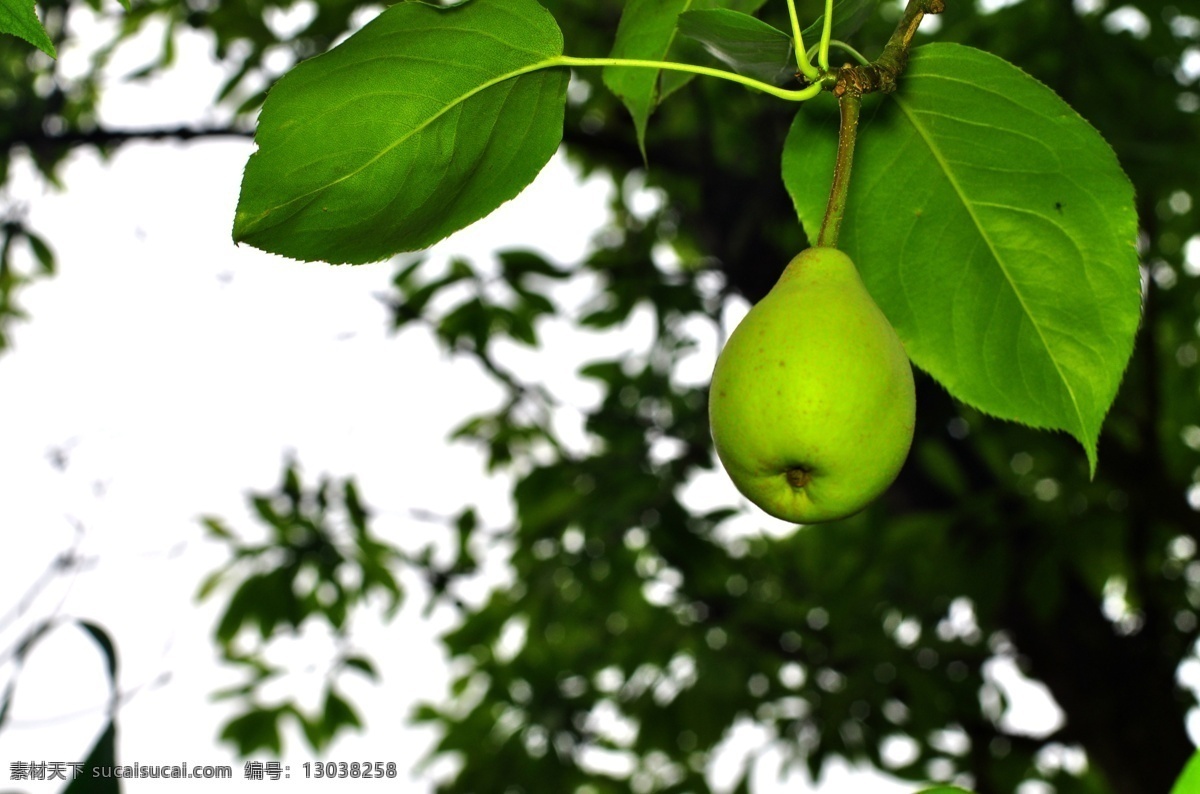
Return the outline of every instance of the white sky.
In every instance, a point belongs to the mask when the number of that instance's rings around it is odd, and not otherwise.
[[[296,263],[232,244],[229,233],[242,167],[253,146],[246,141],[126,146],[109,164],[81,152],[64,171],[65,194],[47,193],[25,168],[9,193],[29,206],[29,222],[56,247],[61,273],[19,295],[32,320],[15,326],[15,349],[0,357],[0,522],[8,531],[10,553],[0,557],[0,613],[15,603],[83,526],[82,554],[99,560],[96,569],[53,583],[14,625],[0,624],[0,649],[8,648],[31,621],[52,614],[96,620],[117,642],[123,692],[132,693],[119,716],[121,764],[231,764],[236,781],[220,783],[224,792],[271,784],[242,781],[241,764],[215,737],[229,707],[208,702],[209,693],[238,679],[217,662],[209,635],[221,598],[199,609],[191,599],[202,576],[224,561],[223,549],[203,540],[195,517],[215,513],[246,532],[244,491],[274,488],[286,453],[294,449],[309,483],[322,473],[356,477],[367,502],[379,514],[375,531],[409,549],[442,535],[408,516],[413,507],[450,515],[469,502],[480,507],[486,525],[502,525],[510,514],[505,480],[485,477],[477,451],[445,441],[449,428],[498,399],[495,387],[468,361],[447,359],[420,328],[389,335],[386,311],[374,295],[387,292],[394,266],[340,267]],[[424,621],[421,583],[408,580],[408,604],[390,628],[363,620],[354,635],[384,675],[380,687],[347,674],[342,680],[369,728],[336,741],[325,760],[395,761],[403,779],[431,744],[431,734],[406,725],[407,710],[419,698],[438,698],[450,676],[434,635],[449,624],[444,612]],[[67,627],[42,643],[26,662],[10,722],[0,734],[0,781],[29,793],[57,791],[60,785],[8,781],[10,761],[82,761],[103,721],[107,692],[101,656],[81,632]],[[497,213],[439,246],[436,256],[463,254],[484,262],[495,248],[534,246],[560,262],[576,261],[606,217],[607,186],[598,180],[582,185],[557,158],[528,191]],[[220,78],[202,39],[190,34],[180,45],[179,69],[146,85],[113,87],[105,98],[103,118],[117,127],[213,121],[208,102]],[[522,375],[546,381],[572,405],[587,405],[599,393],[572,377],[581,362],[642,349],[647,329],[637,321],[617,334],[552,333],[537,354],[506,350]],[[727,781],[740,758],[770,739],[743,725],[713,770],[714,782]],[[334,781],[299,782],[301,763],[315,760],[291,731],[284,739],[291,791],[332,791]],[[755,772],[758,792],[813,790],[801,777],[778,781],[778,756],[768,753]],[[1047,696],[1023,690],[1031,710],[1009,715],[1035,731],[1055,722]],[[680,377],[706,381],[716,350],[710,331]],[[715,472],[694,490],[712,504],[743,502]],[[824,780],[824,794],[861,790],[864,779],[839,766]],[[321,658],[286,682],[291,691],[320,693]],[[128,781],[126,793],[198,789],[204,782]],[[755,510],[739,522],[742,531],[780,530],[781,525]],[[294,658],[311,661],[328,647],[318,636],[297,644]],[[134,70],[150,57],[134,48],[115,62],[115,76]],[[58,447],[68,454],[65,472],[54,469],[47,454]],[[873,793],[913,790],[873,778]],[[567,302],[585,300],[586,283],[564,293]],[[1021,689],[1020,678],[999,668],[1008,688]],[[568,411],[563,419],[566,436],[578,435]],[[427,780],[406,785],[408,791],[429,791]],[[0,663],[0,682],[12,671]]]

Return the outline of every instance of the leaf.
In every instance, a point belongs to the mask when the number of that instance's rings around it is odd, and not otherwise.
[[[896,328],[913,362],[939,380],[956,398],[987,413],[1034,427],[1066,430],[1081,442],[1094,474],[1098,433],[1130,356],[1140,314],[1140,278],[1134,245],[1137,227],[1132,188],[1111,150],[1097,132],[1048,88],[998,57],[957,44],[935,44],[915,49],[899,93],[865,109],[840,245],[855,261],[870,292]],[[817,239],[836,148],[836,120],[823,129],[808,108],[797,116],[785,147],[783,177],[810,239]]]
[[[526,277],[533,275],[554,280],[561,280],[570,277],[570,271],[557,267],[535,251],[515,249],[495,253],[501,268],[501,275],[505,282],[520,290],[527,290],[528,286],[524,284]]]
[[[197,590],[195,598],[197,603],[206,600],[224,580],[226,572],[225,569],[219,569],[209,573],[202,581]]]
[[[961,788],[950,786],[941,786],[933,788],[924,789],[916,794],[973,794],[970,792]]]
[[[1200,752],[1197,752],[1188,762],[1172,788],[1170,794],[1197,794],[1200,790]]]
[[[760,7],[765,0],[627,0],[609,57],[648,60],[682,60],[676,35],[679,16],[687,10],[726,7],[749,13]],[[645,155],[644,139],[649,117],[662,99],[692,79],[694,75],[672,72],[665,75],[658,69],[608,66],[603,71],[603,82],[626,106],[634,119],[639,145]]]
[[[211,516],[202,516],[199,521],[206,530],[210,538],[217,540],[235,540],[235,536],[224,524],[220,518]]]
[[[690,63],[703,63],[707,53],[700,43],[683,35],[679,35],[674,38],[672,46],[667,55],[667,60]],[[687,10],[708,10],[722,8],[747,14],[753,14],[764,5],[765,0],[691,0]],[[676,91],[696,78],[695,74],[678,71],[666,71],[661,73],[658,100],[659,104]]]
[[[402,604],[404,593],[401,586],[387,566],[387,560],[384,554],[378,551],[374,553],[361,553],[357,559],[362,571],[363,581],[363,591],[367,593],[374,592],[376,588],[381,588],[389,596],[385,614],[388,619],[394,616]]]
[[[251,505],[256,515],[266,524],[280,531],[285,530],[287,523],[286,519],[277,512],[271,499],[265,496],[256,495],[251,498]]]
[[[98,739],[83,764],[84,773],[74,777],[64,790],[64,794],[117,794],[121,791],[120,778],[112,776],[95,776],[87,770],[110,769],[116,766],[116,721],[110,720],[104,731]]]
[[[254,574],[246,578],[231,597],[219,622],[215,634],[216,640],[223,645],[228,645],[241,630],[257,623],[263,640],[267,639],[279,623],[289,621],[289,607],[295,600],[291,593],[291,583],[288,577],[290,568],[277,568],[266,572]]]
[[[236,746],[238,754],[244,757],[262,749],[278,757],[281,751],[282,741],[279,729],[279,719],[285,713],[292,713],[291,709],[285,706],[272,708],[254,708],[226,723],[221,732],[219,738]]]
[[[370,514],[363,504],[356,485],[351,478],[345,482],[343,488],[343,501],[347,515],[354,530],[356,537],[363,538],[368,534],[368,522]]]
[[[361,720],[352,705],[330,688],[326,694],[326,698],[324,706],[324,716],[327,733],[331,738],[342,727],[362,728]]]
[[[52,58],[57,57],[54,45],[35,13],[33,0],[0,0],[0,34],[9,33],[27,41]]]
[[[631,59],[664,60],[675,37],[676,25],[680,13],[688,8],[689,0],[628,0],[621,17],[610,57]],[[603,69],[603,82],[626,106],[634,120],[639,146],[645,155],[644,139],[649,118],[658,100],[658,84],[660,72],[654,69],[610,66]]]
[[[56,259],[53,251],[43,237],[25,229],[25,237],[44,275],[53,275],[56,270]]]
[[[107,631],[97,624],[89,621],[79,621],[79,626],[88,633],[100,648],[104,654],[110,681],[115,693],[117,682],[117,658],[114,644]]]
[[[791,36],[750,15],[726,9],[689,10],[679,16],[678,32],[701,43],[709,53],[739,73],[780,86],[794,79],[795,65],[792,59],[793,50]]]
[[[879,0],[838,0],[833,7],[832,38],[842,40],[848,39],[863,26],[878,7]],[[819,42],[824,24],[824,13],[812,24],[801,32],[806,46],[811,47]]]
[[[234,240],[298,259],[353,263],[378,261],[396,253],[424,248],[481,218],[528,186],[561,142],[568,69],[537,69],[562,54],[562,36],[552,16],[534,0],[476,0],[449,9],[411,2],[393,5],[339,46],[294,68],[269,91],[256,134],[258,148],[247,164],[234,225]]]
[[[297,712],[296,716],[301,726],[306,739],[309,745],[319,753],[325,746],[328,738],[324,732],[324,725],[323,720],[315,716],[311,718]]]
[[[331,689],[327,689],[321,716],[306,718],[298,714],[308,742],[319,753],[335,738],[342,728],[362,728],[361,720],[351,704]]]
[[[354,656],[344,659],[343,663],[347,668],[351,668],[357,670],[371,680],[379,682],[379,675],[374,665],[368,658],[360,656]]]

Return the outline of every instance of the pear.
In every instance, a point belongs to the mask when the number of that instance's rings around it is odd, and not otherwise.
[[[710,424],[717,454],[737,489],[771,516],[805,524],[839,519],[857,513],[887,489],[901,469],[912,441],[915,418],[915,396],[912,369],[899,337],[866,290],[849,256],[833,248],[814,247],[801,252],[790,262],[769,294],[755,305],[733,332],[715,364],[710,393]]]

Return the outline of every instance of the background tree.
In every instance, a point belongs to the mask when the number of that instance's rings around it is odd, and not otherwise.
[[[417,716],[444,729],[440,750],[462,762],[444,791],[492,790],[500,780],[514,791],[706,791],[703,766],[732,723],[745,717],[766,727],[788,760],[817,773],[831,757],[865,760],[903,779],[956,781],[984,794],[1013,791],[1024,780],[1044,780],[1060,792],[1165,793],[1193,749],[1184,725],[1195,696],[1177,684],[1178,665],[1193,654],[1200,597],[1197,379],[1200,258],[1194,190],[1200,182],[1200,101],[1194,64],[1200,21],[1171,3],[1141,0],[1122,5],[1018,2],[987,14],[974,4],[950,3],[937,39],[971,44],[1017,63],[1058,92],[1110,141],[1136,188],[1145,312],[1133,360],[1100,439],[1100,468],[1092,480],[1075,441],[982,417],[918,373],[918,426],[912,454],[899,480],[879,503],[849,520],[779,536],[731,540],[725,530],[734,510],[699,511],[684,504],[684,490],[714,464],[707,427],[705,385],[677,377],[700,327],[717,325],[729,300],[761,298],[790,257],[807,244],[775,169],[794,110],[715,81],[692,81],[661,106],[647,130],[644,161],[633,126],[596,72],[578,71],[567,114],[565,150],[586,173],[603,172],[623,189],[644,181],[666,197],[652,213],[634,212],[627,189],[617,193],[614,223],[585,262],[551,262],[517,249],[438,273],[420,260],[401,263],[391,301],[396,328],[426,322],[450,351],[480,361],[509,395],[498,411],[466,419],[456,436],[485,446],[492,467],[515,476],[513,526],[481,527],[468,507],[450,523],[459,553],[448,567],[426,554],[405,561],[424,569],[437,594],[462,612],[462,626],[443,640],[465,669],[449,703],[428,704]],[[555,284],[585,277],[600,286],[589,305],[570,320],[584,330],[616,327],[638,311],[653,316],[654,338],[642,355],[574,364],[605,395],[585,421],[587,445],[568,445],[553,425],[558,400],[505,359],[509,344],[537,347],[544,320],[561,312],[550,296]],[[281,43],[262,18],[274,6],[165,3],[135,5],[122,37],[155,16],[213,31],[218,57],[238,61],[220,100],[235,108],[228,130],[151,133],[179,136],[241,133],[268,80],[263,55],[279,45],[302,57],[322,51],[350,24],[352,4],[323,3],[310,27]],[[114,147],[134,136],[94,124],[95,82],[57,79],[50,60],[6,43],[0,152],[25,148],[49,179],[73,145]],[[1036,738],[1007,732],[999,719],[1005,705],[986,663],[1007,656],[1051,691],[1066,717],[1053,735]],[[546,0],[576,56],[607,55],[623,4],[615,0]],[[516,577],[476,609],[455,595],[484,554],[506,554]],[[895,3],[872,10],[855,40],[860,51],[878,52],[900,13]],[[1079,747],[1089,759],[1085,770],[1055,763],[1052,747]],[[233,597],[223,631],[250,622],[271,631]],[[69,4],[46,5],[47,28],[57,38]],[[233,736],[246,752],[270,744],[251,732]],[[783,5],[768,4],[760,16],[786,29]],[[10,214],[7,239],[37,240]],[[279,625],[328,613],[284,613]],[[6,296],[18,281],[5,270]],[[294,473],[280,492],[295,493]]]

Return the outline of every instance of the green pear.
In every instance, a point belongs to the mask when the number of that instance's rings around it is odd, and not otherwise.
[[[915,394],[911,366],[899,338],[864,286],[850,258],[836,249],[816,247],[803,251],[790,262],[769,294],[753,307],[731,335],[716,363],[710,389],[710,423],[716,451],[735,486],[749,499],[774,517],[803,524],[829,521],[855,514],[876,498],[894,481],[909,452],[915,422]]]

